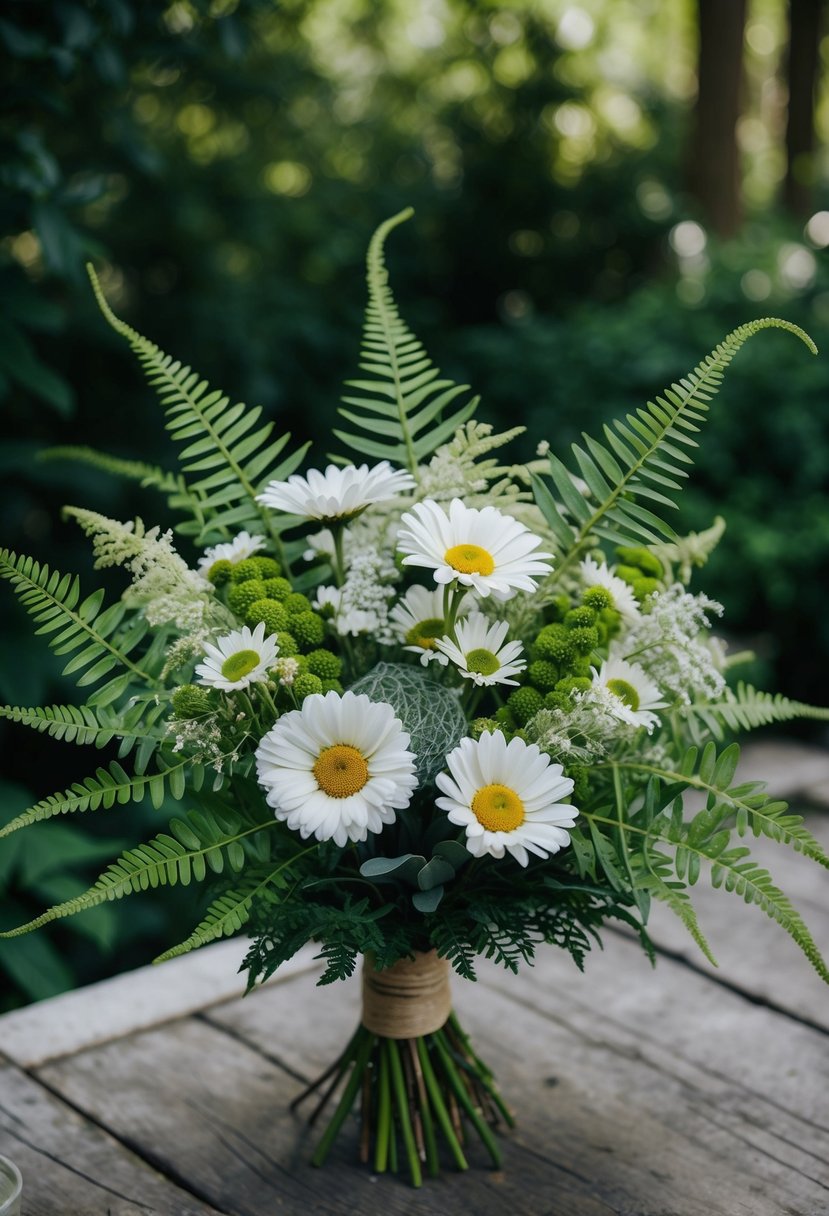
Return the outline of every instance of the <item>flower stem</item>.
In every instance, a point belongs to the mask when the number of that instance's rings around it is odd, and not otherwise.
[[[412,1124],[397,1040],[389,1039],[385,1042],[390,1063],[391,1079],[407,1157],[412,1184],[416,1189],[422,1185],[422,1177]]]

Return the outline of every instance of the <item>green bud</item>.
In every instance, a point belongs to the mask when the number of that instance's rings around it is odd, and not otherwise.
[[[174,718],[181,720],[187,720],[201,717],[211,712],[212,708],[210,694],[207,688],[191,684],[185,684],[175,689],[172,695],[172,703]]]
[[[308,672],[297,675],[293,684],[293,691],[297,699],[301,702],[307,696],[315,694],[319,694],[323,692],[323,682],[316,676]]]
[[[256,558],[248,558],[234,565],[232,571],[232,580],[235,585],[251,579],[261,578]]]
[[[604,586],[596,585],[586,590],[583,596],[583,604],[588,607],[599,613],[605,609],[612,608],[613,602],[611,593]]]
[[[279,577],[281,574],[281,566],[275,559],[269,556],[257,555],[250,559],[256,565],[256,576],[264,580]]]
[[[529,686],[525,686],[517,689],[508,697],[507,706],[519,726],[523,726],[543,707],[544,699],[539,691]]]
[[[344,690],[342,683],[339,679],[333,678],[335,679],[322,679],[322,689],[324,693],[331,691],[342,694]]]
[[[582,606],[571,610],[565,615],[564,620],[565,626],[571,629],[576,628],[589,628],[596,624],[597,614],[594,609],[588,606]]]
[[[287,610],[291,615],[295,615],[312,610],[310,602],[306,596],[300,593],[292,593],[286,597],[284,602]]]
[[[292,634],[286,631],[279,631],[276,636],[279,657],[296,657],[299,653],[297,642]]]
[[[295,615],[291,615],[289,621],[289,629],[300,649],[306,652],[319,646],[324,641],[325,631],[323,619],[317,614],[310,611],[304,611]]]
[[[662,562],[649,549],[643,546],[636,547],[620,547],[616,551],[620,561],[630,566],[636,567],[643,573],[660,580],[664,575]]]
[[[245,615],[246,623],[253,629],[259,622],[264,622],[266,629],[266,634],[273,634],[285,629],[288,622],[288,616],[282,604],[270,599],[261,599],[254,602],[247,611]]]
[[[541,692],[547,692],[553,689],[560,677],[560,671],[558,665],[546,660],[540,659],[531,663],[528,669],[527,674],[530,683]]]
[[[221,586],[230,580],[233,568],[232,563],[226,559],[220,559],[211,565],[207,573],[208,580],[216,586]]]
[[[571,629],[570,634],[573,645],[578,654],[583,655],[589,654],[598,646],[598,631],[594,625],[589,627],[580,627]]]
[[[283,601],[291,594],[292,590],[290,582],[286,579],[282,577],[269,577],[264,580],[265,591],[268,598],[275,600]]]
[[[471,736],[474,740],[478,740],[484,732],[489,732],[493,733],[502,729],[501,725],[496,719],[481,717],[473,720],[470,726],[470,732]]]
[[[336,681],[342,673],[342,660],[330,651],[323,649],[314,649],[307,656],[307,665],[308,671],[326,681]]]
[[[574,648],[570,630],[561,624],[555,623],[546,626],[539,632],[533,647],[533,652],[537,658],[557,663],[568,662],[573,656]]]
[[[254,578],[238,583],[233,581],[228,592],[228,605],[237,616],[244,618],[248,610],[255,602],[266,598],[263,581]]]

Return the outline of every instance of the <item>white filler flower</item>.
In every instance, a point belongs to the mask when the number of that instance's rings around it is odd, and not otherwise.
[[[436,640],[444,635],[446,623],[444,615],[443,592],[441,588],[429,589],[417,585],[410,587],[390,612],[390,619],[399,640],[404,643],[404,649],[419,655],[424,666],[435,659],[442,665],[448,665],[448,658],[437,649]],[[457,609],[459,617],[467,612],[473,597],[466,596]]]
[[[376,833],[395,820],[395,812],[408,806],[416,786],[415,757],[409,749],[409,737],[391,706],[348,691],[341,695],[334,692],[306,696],[301,709],[284,714],[262,739],[256,751],[257,777],[277,818],[306,838],[331,839],[341,847],[349,841],[365,841],[368,831]]]
[[[665,708],[667,704],[661,697],[659,688],[647,675],[641,666],[611,655],[602,665],[600,671],[592,667],[594,688],[603,688],[613,694],[612,707],[618,718],[634,726],[644,726],[650,733],[659,720],[653,710]]]
[[[523,524],[491,507],[468,508],[457,498],[450,503],[448,516],[437,502],[429,500],[416,504],[411,512],[402,516],[403,527],[398,534],[398,547],[405,556],[402,564],[432,569],[436,583],[443,585],[455,581],[473,588],[484,598],[492,594],[497,600],[507,600],[518,590],[533,591],[537,588],[534,577],[549,574],[548,554],[534,552],[541,543]]]
[[[506,621],[491,623],[483,614],[475,612],[455,625],[455,641],[447,637],[436,639],[435,646],[458,667],[463,677],[473,680],[476,685],[491,685],[495,684],[516,685],[518,681],[508,678],[525,670],[526,662],[520,656],[524,648],[520,641],[504,642],[509,628]]]
[[[604,588],[612,598],[614,608],[627,620],[633,622],[641,618],[640,606],[629,584],[615,575],[604,561],[600,564],[590,557],[580,562],[581,575],[586,588],[597,586]]]
[[[572,793],[574,781],[563,776],[563,769],[535,746],[515,737],[508,745],[502,731],[483,733],[477,742],[467,737],[447,757],[448,773],[440,773],[435,781],[444,796],[436,799],[437,806],[447,812],[450,822],[466,828],[466,849],[476,857],[488,854],[501,859],[507,851],[523,866],[527,865],[529,852],[545,858],[570,844],[567,828],[573,827],[578,813],[576,808],[561,801]]]
[[[415,482],[408,472],[393,469],[387,460],[371,468],[366,465],[341,467],[328,465],[324,472],[311,469],[305,477],[294,473],[286,482],[272,481],[256,499],[272,509],[298,515],[304,518],[332,522],[353,518],[371,504],[391,500],[401,493],[414,488]]]
[[[265,637],[265,624],[261,621],[252,632],[248,626],[217,639],[216,645],[205,643],[205,660],[195,668],[199,683],[228,691],[244,688],[253,683],[267,680],[269,668],[273,666],[279,650],[274,635]]]
[[[242,531],[229,542],[220,543],[215,546],[207,548],[198,562],[197,572],[205,578],[214,563],[225,559],[235,565],[252,556],[266,545],[265,537],[258,535],[249,535],[246,531]]]

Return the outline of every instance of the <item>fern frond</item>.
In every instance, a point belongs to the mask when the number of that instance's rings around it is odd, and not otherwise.
[[[146,632],[144,621],[116,642],[112,639],[124,616],[125,606],[118,602],[101,611],[104,591],[98,590],[82,601],[78,578],[55,571],[31,558],[3,548],[0,552],[0,576],[9,580],[23,605],[38,625],[37,634],[47,634],[50,647],[58,655],[72,655],[62,674],[82,673],[77,680],[78,686],[87,686],[95,683],[119,665],[126,669],[124,674],[112,681],[92,699],[98,704],[104,704],[120,696],[133,675],[145,683],[154,683],[152,678],[128,657]]]
[[[40,821],[64,814],[94,811],[100,808],[109,809],[116,804],[122,805],[142,801],[148,794],[156,810],[160,807],[168,788],[172,797],[181,799],[185,790],[185,772],[188,767],[194,767],[194,785],[200,784],[200,772],[189,758],[155,773],[130,776],[117,761],[112,761],[107,768],[99,767],[94,775],[74,784],[67,790],[49,796],[14,818],[0,829],[0,838]]]
[[[59,704],[45,707],[34,707],[0,706],[0,718],[19,724],[25,725],[41,733],[46,733],[51,737],[80,745],[93,745],[99,748],[103,747],[115,737],[116,732],[113,726],[103,724],[92,708],[86,706],[64,705]]]
[[[74,915],[110,900],[117,900],[136,892],[166,885],[188,885],[191,880],[202,882],[209,872],[220,874],[227,868],[238,873],[244,865],[245,855],[241,840],[273,826],[277,821],[272,818],[256,825],[243,827],[239,818],[230,812],[189,812],[186,820],[173,819],[170,824],[170,834],[162,833],[146,843],[123,853],[85,893],[51,908],[30,922],[1,934],[5,938],[16,937],[35,930],[52,921]]]
[[[651,873],[643,883],[654,897],[665,903],[680,920],[698,947],[713,966],[719,966],[709,944],[699,925],[695,910],[687,893],[677,884],[672,885],[656,873]]]
[[[297,859],[316,849],[315,845],[282,862],[261,878],[253,875],[238,887],[221,895],[211,903],[202,921],[185,940],[157,957],[153,962],[160,963],[182,955],[222,937],[232,935],[248,922],[252,903],[268,888],[279,890],[288,887],[286,873]]]
[[[774,723],[800,719],[829,721],[829,708],[814,706],[788,699],[781,694],[773,694],[759,690],[741,681],[734,692],[728,688],[720,701],[694,704],[680,707],[680,713],[684,718],[701,721],[715,738],[722,739],[726,731],[745,731]]]
[[[708,413],[710,403],[720,386],[726,369],[745,342],[759,331],[772,327],[785,330],[800,338],[813,354],[818,351],[810,337],[795,324],[776,318],[760,318],[736,328],[685,378],[666,389],[662,395],[604,429],[605,444],[584,434],[584,446],[572,445],[579,474],[588,487],[588,496],[576,488],[573,475],[555,455],[549,454],[549,474],[563,505],[563,510],[541,478],[533,477],[537,502],[564,553],[556,568],[559,574],[581,554],[596,535],[617,544],[656,544],[677,539],[674,531],[656,510],[677,507],[672,494],[679,490],[693,462],[692,451],[698,446],[695,438]]]
[[[35,457],[40,461],[67,460],[87,465],[109,474],[138,482],[144,488],[153,488],[164,494],[171,509],[182,512],[204,524],[201,508],[202,496],[190,491],[182,474],[173,472],[141,461],[125,459],[83,445],[65,445],[39,451]]]
[[[360,370],[371,378],[346,381],[346,387],[357,391],[358,395],[344,396],[340,414],[360,432],[334,430],[338,439],[360,454],[407,467],[416,476],[418,464],[449,439],[474,412],[479,398],[470,400],[446,417],[443,412],[469,389],[439,375],[424,348],[400,317],[389,283],[384,254],[385,241],[391,231],[414,214],[409,207],[382,223],[371,238],[367,260],[368,299],[362,340]]]
[[[179,455],[191,494],[199,496],[203,523],[180,529],[194,532],[200,544],[228,532],[243,529],[270,534],[285,565],[286,561],[280,532],[287,524],[257,501],[257,495],[271,479],[284,480],[300,466],[308,444],[275,465],[290,438],[289,433],[273,439],[274,422],[261,423],[262,407],[247,408],[241,403],[234,404],[218,390],[213,390],[190,368],[179,363],[114,315],[107,303],[93,268],[87,267],[95,294],[103,315],[115,331],[127,340],[166,411],[167,428],[174,440],[185,445]]]

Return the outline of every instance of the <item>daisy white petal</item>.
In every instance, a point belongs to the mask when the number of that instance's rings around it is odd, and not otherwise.
[[[414,488],[415,482],[410,474],[401,470],[394,470],[387,460],[371,468],[367,465],[339,467],[330,464],[324,471],[310,470],[305,477],[294,473],[286,482],[272,481],[256,499],[272,509],[298,515],[304,518],[329,522],[343,521],[354,517],[371,504],[390,500],[401,494]]]
[[[573,827],[578,813],[575,807],[562,801],[572,793],[574,782],[563,775],[562,766],[554,763],[535,746],[515,737],[508,746],[502,731],[483,733],[477,741],[467,737],[447,757],[448,773],[439,773],[436,783],[442,795],[436,799],[437,806],[448,813],[449,821],[465,828],[467,850],[475,856],[490,855],[499,859],[508,851],[523,867],[528,864],[528,852],[545,858],[569,844],[568,828]],[[531,784],[532,798],[527,794]]]
[[[419,585],[411,586],[390,612],[389,619],[404,649],[420,656],[423,666],[434,660],[444,666],[448,665],[448,658],[437,648],[436,639],[445,633],[443,591],[439,588],[428,589]],[[473,598],[466,594],[458,607],[458,617],[468,612]]]
[[[436,647],[459,668],[462,676],[471,680],[477,685],[491,685],[496,684],[517,685],[518,681],[509,677],[524,671],[527,662],[520,656],[524,648],[519,641],[505,642],[508,626],[506,621],[492,623],[482,613],[471,613],[468,619],[457,622],[455,629],[455,639],[443,637],[435,641]]]
[[[602,665],[600,671],[593,667],[593,686],[602,688],[613,694],[610,704],[619,719],[633,726],[644,726],[650,733],[659,721],[658,715],[651,711],[667,707],[667,702],[661,698],[660,690],[639,665],[611,655]]]
[[[260,742],[256,751],[257,777],[277,818],[306,838],[313,835],[320,840],[333,839],[337,845],[366,840],[368,831],[376,833],[395,820],[396,811],[408,806],[416,786],[415,757],[409,749],[409,738],[388,702],[372,702],[366,695],[347,692],[341,695],[334,692],[306,696],[301,709],[284,714]]]
[[[264,537],[259,535],[249,535],[246,530],[236,535],[232,541],[220,543],[206,549],[202,557],[198,559],[197,573],[206,578],[209,571],[215,563],[221,560],[226,560],[235,565],[252,556],[261,549],[265,547],[266,541]]]
[[[631,622],[639,621],[641,614],[640,606],[629,584],[614,574],[605,562],[599,563],[590,557],[580,562],[581,577],[586,588],[597,586],[604,588],[612,598],[612,606],[627,620]]]
[[[204,661],[196,666],[196,674],[199,683],[227,691],[244,688],[253,683],[268,680],[268,670],[274,665],[278,652],[278,645],[274,635],[265,637],[265,625],[261,621],[252,632],[248,626],[218,638],[216,644],[206,643]]]
[[[429,500],[416,504],[412,510],[402,516],[403,527],[398,534],[398,548],[404,555],[403,564],[431,569],[436,583],[440,586],[455,582],[473,589],[484,598],[490,595],[499,600],[506,600],[519,590],[532,591],[536,589],[536,578],[549,574],[551,554],[534,552],[542,542],[517,520],[490,507],[467,508],[460,499],[452,499],[448,513],[436,501]]]

